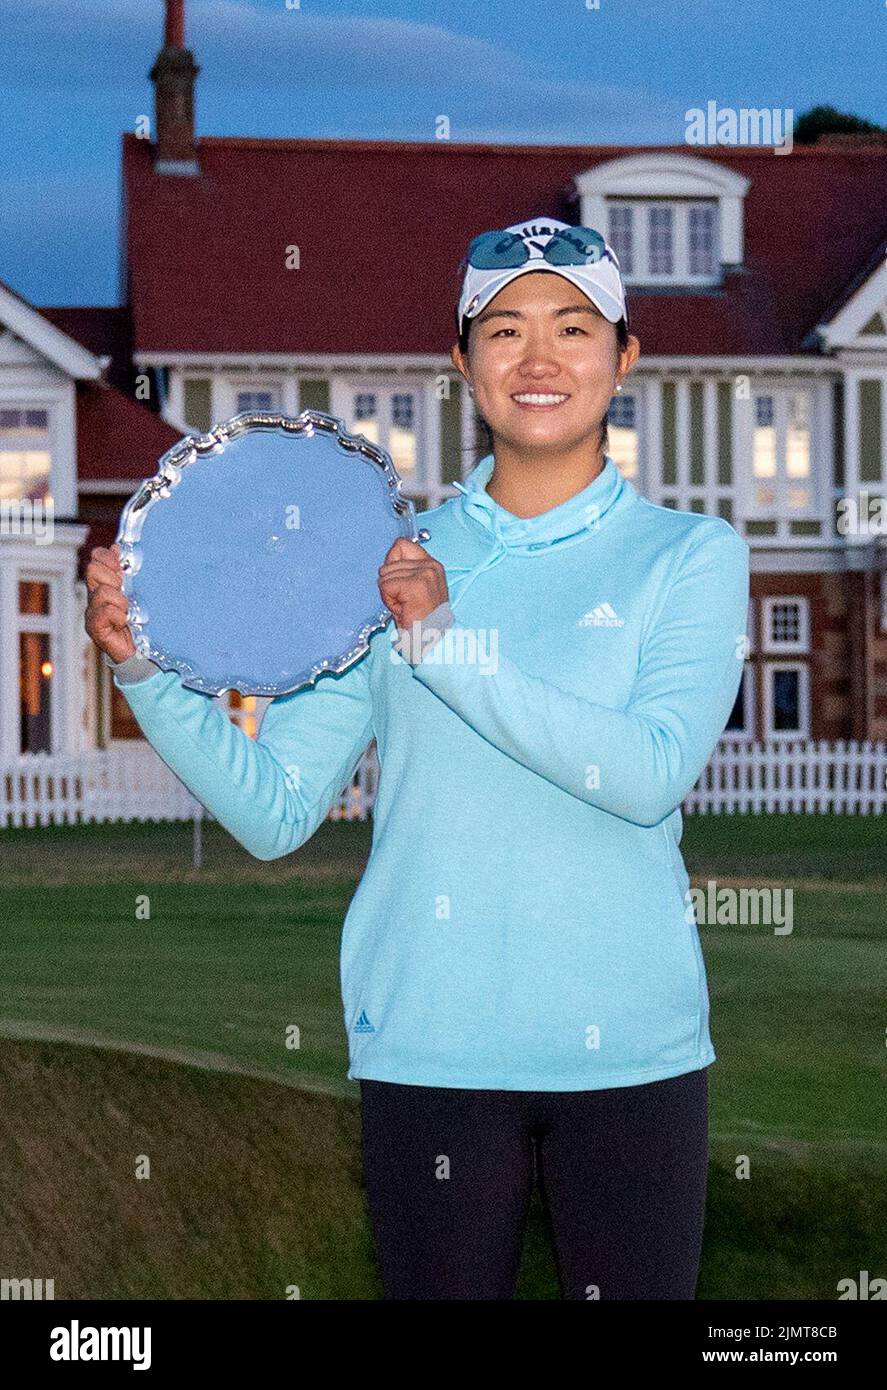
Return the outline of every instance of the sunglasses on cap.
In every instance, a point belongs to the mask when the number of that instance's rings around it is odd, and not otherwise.
[[[614,260],[600,232],[586,227],[577,226],[555,230],[542,250],[542,259],[553,265],[590,265],[605,259]],[[475,268],[484,270],[507,269],[520,267],[531,259],[529,246],[521,233],[489,231],[478,235],[470,242],[465,262]]]

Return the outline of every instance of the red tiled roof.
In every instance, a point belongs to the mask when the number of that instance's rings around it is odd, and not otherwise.
[[[82,495],[77,513],[89,526],[87,538],[78,555],[78,578],[84,578],[89,556],[96,546],[112,546],[117,534],[120,510],[131,491],[129,483],[154,475],[159,457],[182,436],[142,403],[133,400],[115,388],[94,383],[78,383],[76,389],[78,481],[121,481],[120,494]]]
[[[183,436],[144,405],[131,399],[115,388],[91,383],[77,383],[77,434],[78,480],[142,479],[154,474],[159,456]]]
[[[860,264],[850,276],[837,297],[829,305],[826,313],[823,317],[823,321],[829,321],[834,318],[855,293],[881,265],[887,255],[887,240],[882,238],[867,261]]]
[[[108,371],[108,381],[123,390],[131,390],[133,373],[131,358],[132,325],[128,307],[116,306],[40,306],[39,312],[58,328],[98,357],[110,356],[112,361]]]
[[[579,208],[569,201],[573,176],[599,163],[641,152],[696,154],[690,147],[525,146],[204,137],[199,143],[200,176],[155,175],[150,142],[125,135],[123,152],[134,352],[447,353],[452,342],[458,265],[471,235],[539,213],[574,221]],[[796,146],[788,156],[751,148],[705,148],[697,153],[751,179],[745,203],[745,266],[715,292],[631,295],[632,324],[646,354],[760,354],[794,352],[876,248],[884,233],[883,188],[887,157],[882,144]],[[286,269],[287,247],[298,245],[301,269]]]
[[[116,306],[39,306],[39,312],[56,326],[97,356],[108,355],[124,350],[129,337],[129,312],[127,308]]]

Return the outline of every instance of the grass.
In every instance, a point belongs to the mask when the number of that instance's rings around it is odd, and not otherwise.
[[[295,1283],[307,1298],[379,1298],[360,1179],[358,1086],[349,1081],[338,985],[338,933],[369,849],[370,825],[327,822],[297,855],[268,864],[253,860],[214,822],[204,828],[204,867],[191,869],[191,828],[183,825],[87,826],[1,832],[3,950],[0,983],[0,1273],[56,1277],[56,1297],[279,1298]],[[682,845],[694,883],[740,881],[793,888],[795,929],[785,937],[763,927],[702,927],[718,1060],[711,1070],[712,1163],[700,1298],[834,1298],[839,1278],[887,1274],[887,1198],[884,1187],[884,953],[887,859],[878,817],[688,817]],[[558,1297],[544,1213],[537,1195],[527,1233],[519,1297]],[[139,1153],[151,1158],[150,1180],[133,1176]],[[286,1045],[293,1024],[301,1030],[298,1049]],[[751,1176],[736,1178],[746,1156]]]

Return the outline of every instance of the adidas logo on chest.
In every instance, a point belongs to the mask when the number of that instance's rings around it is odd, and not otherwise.
[[[597,605],[578,620],[577,626],[616,627],[622,627],[625,623],[625,618],[618,615],[612,605],[606,601]]]

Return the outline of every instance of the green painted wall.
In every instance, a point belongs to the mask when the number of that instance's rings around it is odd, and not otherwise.
[[[664,486],[677,485],[676,466],[676,383],[665,382],[662,387],[662,478]]]
[[[882,445],[881,412],[881,382],[876,379],[862,379],[859,383],[859,424],[860,434],[859,455],[860,481],[880,482],[882,465],[881,458]]]
[[[208,433],[215,423],[211,418],[211,381],[209,377],[185,378],[183,399],[185,420],[189,428]]]

